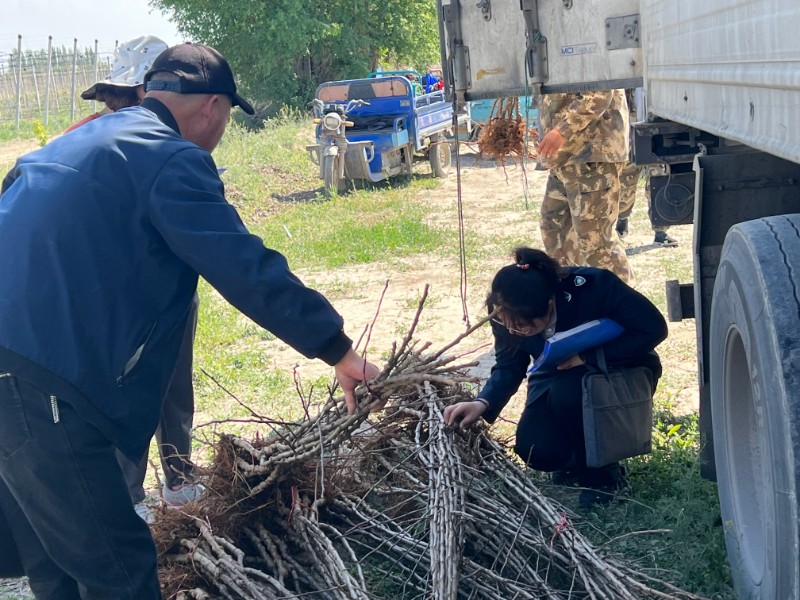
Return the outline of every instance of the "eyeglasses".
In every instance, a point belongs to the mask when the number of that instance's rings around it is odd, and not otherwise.
[[[508,325],[499,319],[497,318],[492,318],[490,321],[505,328],[513,335],[526,336],[530,334],[533,329],[535,329],[535,325],[531,324],[522,325],[518,326],[514,326]]]

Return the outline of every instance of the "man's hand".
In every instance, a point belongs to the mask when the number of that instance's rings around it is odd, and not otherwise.
[[[336,378],[343,390],[349,415],[355,413],[357,406],[354,391],[356,387],[360,382],[372,379],[376,377],[380,374],[380,369],[360,356],[351,348],[339,362],[334,365]]]
[[[555,156],[564,144],[564,138],[560,132],[556,129],[551,129],[542,139],[538,146],[537,150],[538,154],[542,159],[547,160]]]
[[[463,428],[471,424],[481,417],[488,407],[484,401],[479,400],[460,402],[446,407],[444,411],[444,419],[446,425],[452,425],[457,424]]]

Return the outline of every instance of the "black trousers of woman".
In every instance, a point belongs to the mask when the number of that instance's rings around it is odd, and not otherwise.
[[[515,452],[532,468],[543,471],[576,470],[581,485],[587,487],[597,487],[613,485],[622,474],[618,463],[598,468],[586,468],[582,407],[582,380],[587,371],[585,365],[558,372],[549,390],[534,399],[529,398],[517,427]]]

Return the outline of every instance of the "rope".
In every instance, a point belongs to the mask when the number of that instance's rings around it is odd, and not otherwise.
[[[453,108],[455,148],[456,175],[457,197],[457,210],[459,245],[460,287],[460,295],[462,306],[463,320],[467,329],[471,328],[467,302],[468,278],[466,258],[466,252],[465,231],[463,213],[461,170],[458,111],[456,94],[453,94]]]
[[[529,188],[527,174],[528,153],[530,133],[529,123],[530,107],[530,74],[528,73],[527,60],[523,60],[525,67],[525,84],[524,88],[526,101],[526,106],[524,118],[525,122],[525,141],[524,145],[525,151],[522,157],[521,164],[523,175],[523,190],[525,211],[529,210]]]

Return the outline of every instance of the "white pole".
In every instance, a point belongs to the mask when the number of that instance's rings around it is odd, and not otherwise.
[[[48,38],[47,65],[46,73],[45,92],[44,124],[47,125],[49,118],[49,97],[52,61],[52,34]]]
[[[98,66],[99,68],[98,59],[98,41],[99,40],[95,39],[94,50],[94,82],[91,83],[96,83],[98,80]],[[94,112],[97,112],[97,103],[96,98],[93,104],[93,108]]]
[[[33,80],[35,94],[36,98],[37,105],[37,109],[40,113],[41,109],[41,101],[38,83],[38,80],[36,74],[36,63],[37,57],[35,53],[31,53],[30,58],[31,72]]]
[[[70,111],[70,120],[72,123],[75,119],[75,103],[76,89],[77,67],[77,46],[78,40],[74,37],[73,48],[73,54],[72,73],[71,88]]]
[[[18,44],[17,51],[18,49],[17,62],[17,73],[16,82],[17,86],[16,109],[15,131],[19,131],[21,107],[21,81],[22,77],[21,70],[22,66],[21,62],[22,52],[21,54],[22,46],[22,35],[18,33]]]

